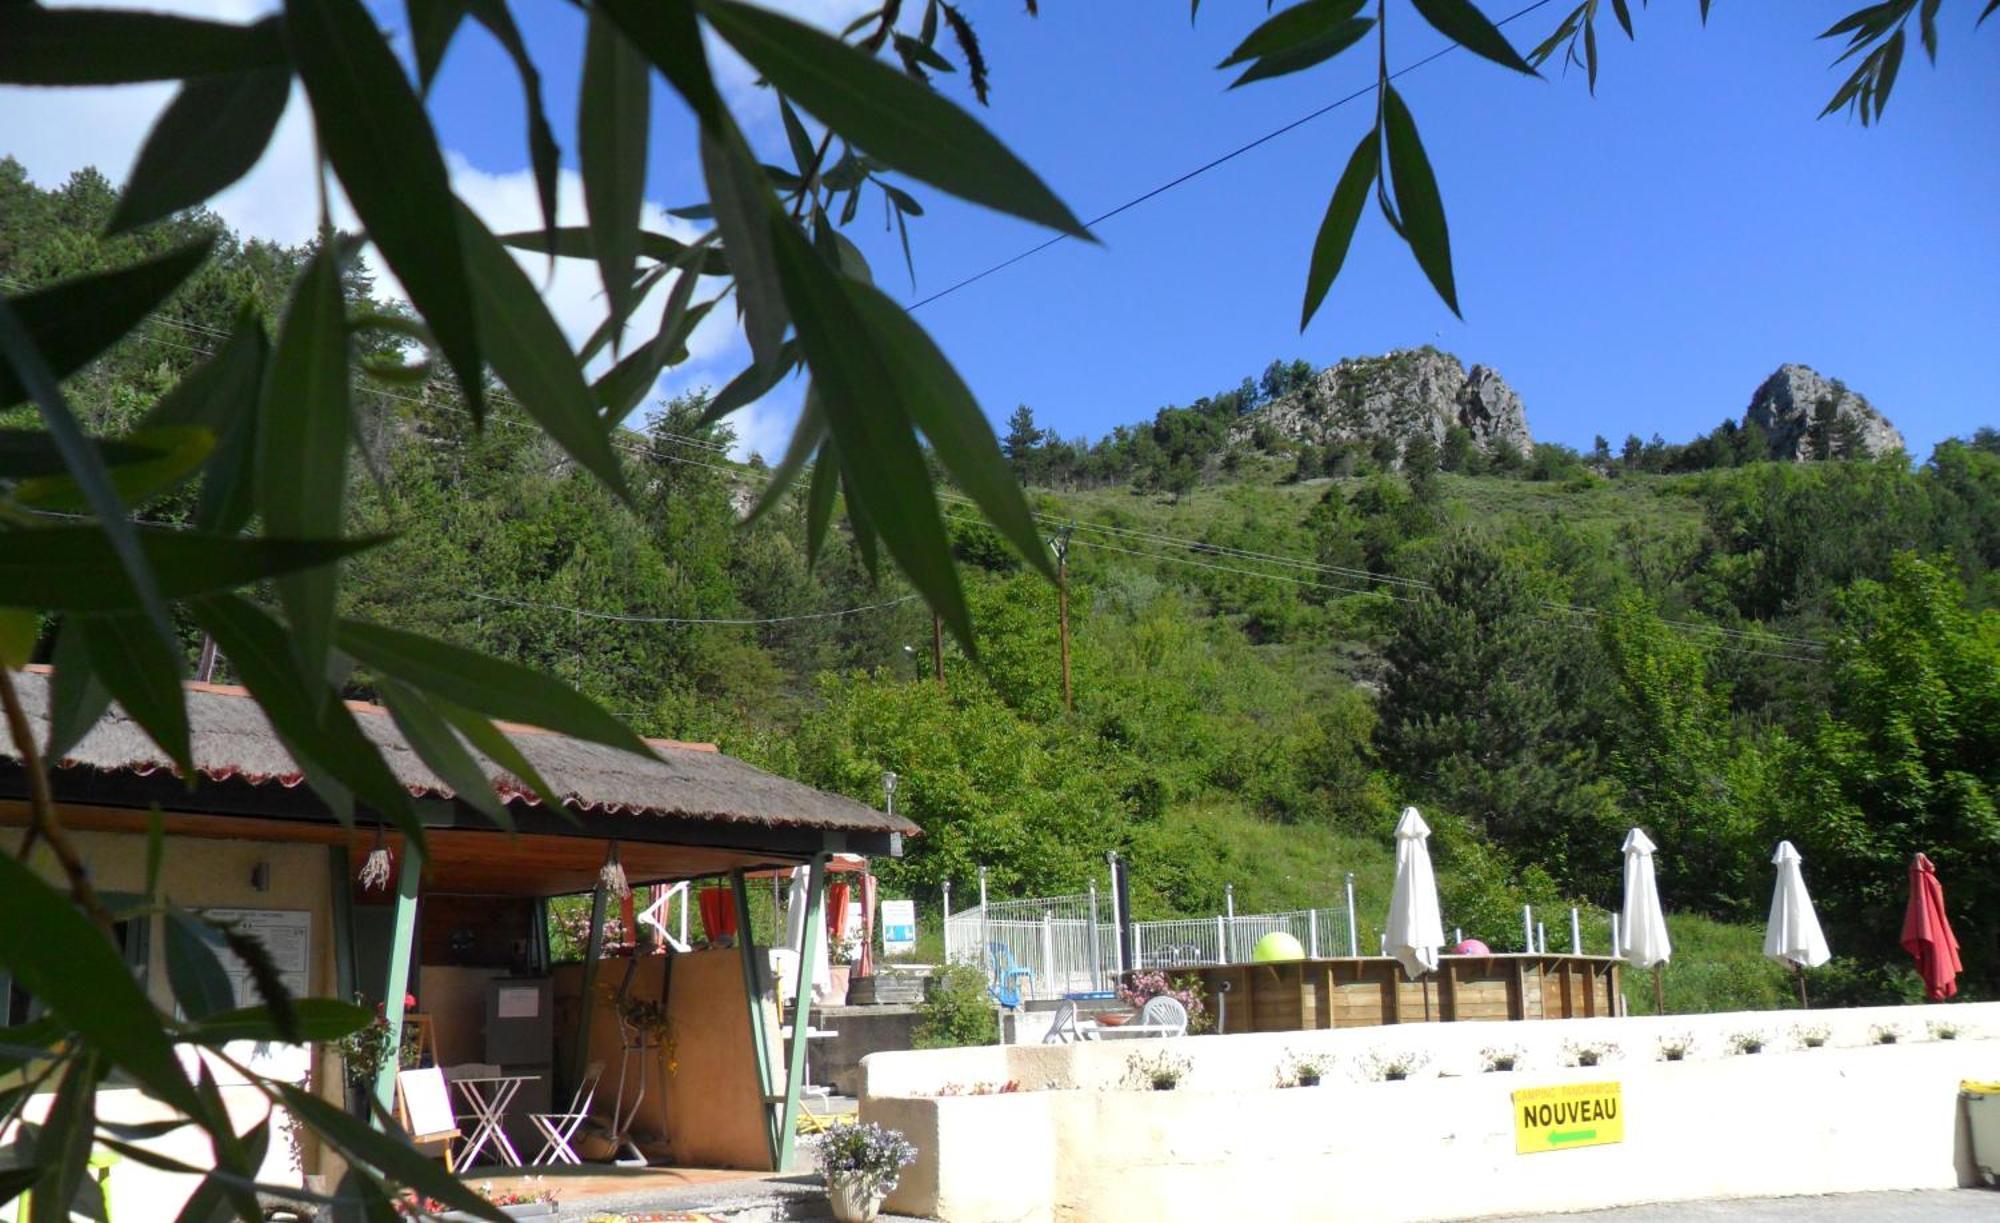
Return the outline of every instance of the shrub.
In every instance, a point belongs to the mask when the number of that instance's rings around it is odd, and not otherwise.
[[[1132,974],[1128,982],[1118,989],[1119,997],[1135,1008],[1141,1008],[1154,997],[1167,996],[1174,998],[1186,1008],[1189,1019],[1188,1030],[1190,1034],[1205,1032],[1213,1023],[1207,1011],[1201,979],[1193,974],[1172,976],[1161,970],[1148,970]]]
[[[998,1044],[998,1014],[989,992],[986,974],[976,966],[964,963],[951,963],[943,966],[933,976],[913,1035],[916,1048],[935,1048]]]

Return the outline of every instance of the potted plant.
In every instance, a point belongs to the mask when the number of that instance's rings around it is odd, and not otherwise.
[[[1893,1045],[1899,1041],[1902,1032],[1898,1025],[1891,1023],[1873,1025],[1870,1030],[1870,1035],[1873,1043],[1881,1045]]]
[[[1829,1030],[1825,1025],[1806,1025],[1793,1029],[1801,1047],[1806,1049],[1819,1048],[1827,1045]]]
[[[1960,1036],[1963,1030],[1960,1025],[1947,1021],[1933,1021],[1928,1024],[1929,1033],[1933,1040],[1946,1041],[1955,1040]]]
[[[1762,1052],[1766,1043],[1766,1037],[1762,1032],[1751,1030],[1734,1033],[1729,1039],[1729,1046],[1738,1055],[1753,1055]]]
[[[1414,1052],[1404,1052],[1385,1055],[1379,1054],[1371,1055],[1369,1066],[1371,1077],[1379,1081],[1401,1081],[1409,1078],[1429,1060],[1426,1054]]]
[[[841,1223],[867,1223],[878,1216],[883,1201],[899,1181],[901,1170],[917,1160],[917,1150],[900,1132],[867,1122],[838,1123],[812,1141],[825,1179],[833,1217]]]
[[[1174,1090],[1188,1073],[1190,1066],[1188,1059],[1169,1052],[1162,1052],[1156,1055],[1133,1054],[1128,1061],[1127,1081],[1141,1087],[1148,1087],[1156,1091]]]
[[[608,998],[615,1006],[628,1045],[638,1048],[659,1048],[669,1074],[677,1073],[677,1042],[664,1001],[629,994],[620,997],[616,991],[606,991]]]
[[[1521,1050],[1517,1047],[1498,1047],[1481,1050],[1481,1060],[1484,1072],[1509,1072],[1515,1070],[1521,1062]]]
[[[1694,1045],[1691,1033],[1665,1035],[1659,1039],[1658,1047],[1661,1060],[1676,1062],[1686,1060]]]
[[[1280,1087],[1314,1087],[1319,1085],[1332,1060],[1327,1054],[1289,1052],[1280,1073]]]
[[[1569,1065],[1580,1067],[1594,1067],[1609,1061],[1617,1056],[1619,1050],[1616,1044],[1608,1042],[1565,1042],[1563,1048],[1565,1059]]]

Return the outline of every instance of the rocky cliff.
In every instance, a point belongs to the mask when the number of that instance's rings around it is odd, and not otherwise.
[[[1422,433],[1441,445],[1452,426],[1465,427],[1477,448],[1486,453],[1503,444],[1526,456],[1533,446],[1520,396],[1491,368],[1475,365],[1468,371],[1456,357],[1429,347],[1396,351],[1380,357],[1347,358],[1321,371],[1303,387],[1245,416],[1236,428],[1240,440],[1247,439],[1262,426],[1289,440],[1325,445],[1336,443],[1366,449],[1385,438],[1395,440],[1399,450]]]
[[[1783,365],[1757,388],[1745,413],[1744,425],[1756,424],[1768,437],[1769,457],[1775,460],[1795,461],[1808,459],[1874,457],[1906,448],[1903,437],[1890,421],[1864,398],[1837,380],[1826,379],[1808,366],[1790,363]]]

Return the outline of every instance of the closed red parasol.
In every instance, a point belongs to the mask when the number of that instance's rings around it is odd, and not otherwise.
[[[831,883],[827,889],[827,922],[830,939],[835,946],[845,941],[848,934],[848,907],[851,890],[847,882]]]
[[[1918,972],[1924,983],[1927,997],[1934,1001],[1950,998],[1957,993],[1955,979],[1962,967],[1957,942],[1947,918],[1942,890],[1933,865],[1926,855],[1918,853],[1909,867],[1910,893],[1901,939],[1902,947],[1916,958]]]

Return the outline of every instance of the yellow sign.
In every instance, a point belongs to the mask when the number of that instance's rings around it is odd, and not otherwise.
[[[1622,1142],[1625,1133],[1620,1082],[1598,1082],[1523,1089],[1512,1093],[1518,1155]]]

